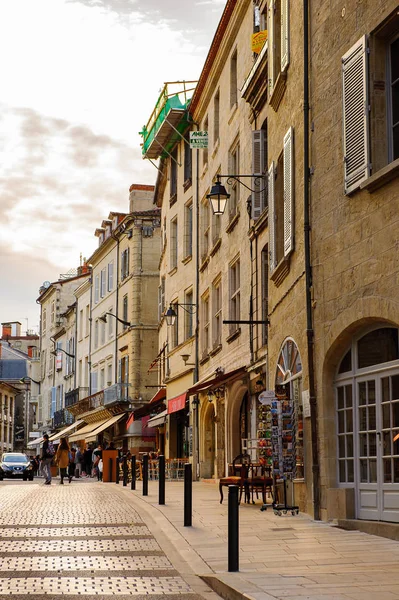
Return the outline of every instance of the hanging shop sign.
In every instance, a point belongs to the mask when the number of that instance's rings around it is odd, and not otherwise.
[[[190,148],[193,149],[204,149],[208,148],[208,131],[193,131],[191,132],[190,133]]]

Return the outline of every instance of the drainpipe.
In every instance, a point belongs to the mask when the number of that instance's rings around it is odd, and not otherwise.
[[[199,150],[197,147],[196,154],[196,202],[195,206],[196,214],[196,251],[195,249],[196,258],[195,267],[196,271],[195,294],[195,301],[196,309],[195,313],[196,317],[195,336],[195,356],[194,379],[195,384],[199,379],[199,300],[199,274],[200,270],[199,257],[199,217],[200,213],[199,200]],[[199,480],[200,476],[200,457],[199,434],[199,407],[200,407],[198,395],[196,395],[195,400],[196,404],[195,417],[196,445],[195,451],[196,453],[196,480]],[[197,123],[197,130],[199,130],[199,126]]]
[[[91,370],[92,363],[91,359],[92,343],[92,301],[93,281],[94,283],[93,276],[93,267],[89,265],[90,269],[90,302],[89,325],[89,348],[88,363],[89,371],[88,375],[89,379],[88,384],[89,382],[89,397],[92,393],[92,368]],[[78,400],[80,399],[78,394]]]
[[[75,331],[74,350],[74,354],[75,356],[73,360],[74,360],[74,389],[76,389],[76,385],[77,357],[77,343],[78,321],[78,300],[76,300],[75,307]],[[65,406],[65,394],[64,396],[64,408]]]
[[[117,245],[116,268],[116,297],[115,316],[118,317],[119,297],[119,254],[120,238],[111,230],[111,237],[115,240]],[[115,359],[114,372],[115,384],[118,383],[118,322],[115,317]]]
[[[305,261],[306,299],[307,337],[307,350],[309,381],[310,410],[311,430],[312,464],[313,506],[315,520],[320,520],[320,476],[318,440],[317,403],[315,387],[314,358],[314,337],[312,303],[312,274],[310,244],[310,180],[309,157],[309,35],[309,0],[304,0],[303,5],[304,33],[304,45],[303,49],[304,59],[304,100],[303,104],[304,118],[304,227]]]
[[[141,330],[137,325],[141,324],[141,309],[142,287],[142,265],[143,243],[142,228],[133,225],[132,250],[132,271],[133,275],[132,286],[132,323],[137,326],[131,330],[132,338],[132,393],[133,399],[137,400],[140,396],[141,378],[141,371],[140,367],[141,355],[140,346]]]

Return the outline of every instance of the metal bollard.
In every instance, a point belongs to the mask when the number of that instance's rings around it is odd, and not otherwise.
[[[191,463],[186,463],[184,470],[184,526],[192,526],[192,467]]]
[[[113,472],[113,459],[111,458],[109,458],[109,482],[112,482],[113,476],[112,478]]]
[[[116,457],[116,478],[115,480],[116,484],[119,484],[120,479],[119,468],[119,457]]]
[[[123,486],[126,487],[127,485],[128,476],[127,467],[127,460],[126,456],[124,456],[123,461]]]
[[[143,463],[142,468],[143,474],[142,472],[143,482],[142,495],[144,496],[148,496],[148,454],[144,454],[143,457]]]
[[[239,510],[238,495],[239,487],[235,485],[229,485],[228,488],[228,572],[235,572],[239,571]]]
[[[160,454],[159,459],[159,505],[165,505],[165,456]]]
[[[136,457],[137,456],[133,455],[131,461],[131,490],[135,490],[136,488]]]

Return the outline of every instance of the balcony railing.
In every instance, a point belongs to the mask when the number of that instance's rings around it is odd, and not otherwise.
[[[69,411],[65,409],[62,409],[55,412],[53,418],[53,426],[54,428],[63,426],[71,424],[74,422],[74,418]]]
[[[89,391],[89,388],[85,387],[78,387],[80,388],[75,388],[75,389],[65,393],[65,407],[67,407],[75,404],[81,400],[86,398]]]
[[[118,383],[109,387],[104,390],[104,405],[107,406],[114,403],[123,402],[130,402],[129,392],[129,388],[132,384],[124,383]]]
[[[72,415],[76,416],[89,411],[100,407],[104,405],[104,391],[100,391],[79,401],[72,405],[68,405],[68,410]]]

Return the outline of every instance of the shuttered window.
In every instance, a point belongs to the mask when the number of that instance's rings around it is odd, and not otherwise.
[[[369,143],[369,116],[368,83],[367,39],[364,35],[342,58],[343,109],[344,172],[344,185],[345,193],[349,194],[358,188],[361,182],[368,178],[370,174]]]
[[[262,128],[261,130],[252,131],[252,174],[263,178],[267,162],[266,153],[266,131]],[[256,219],[260,216],[267,205],[267,196],[266,179],[261,179],[257,180],[254,180],[253,184],[252,201],[252,218]]]
[[[275,205],[274,179],[275,173],[275,165],[273,160],[268,170],[268,193],[269,215],[269,241],[270,263],[270,272],[273,272],[276,266],[276,233],[275,228],[276,224]]]
[[[293,150],[294,136],[293,128],[291,127],[284,137],[283,153],[284,161],[284,256],[287,257],[292,251],[294,247],[294,154]]]
[[[281,0],[281,71],[284,72],[287,68],[289,64],[290,59],[289,18],[289,0]]]

